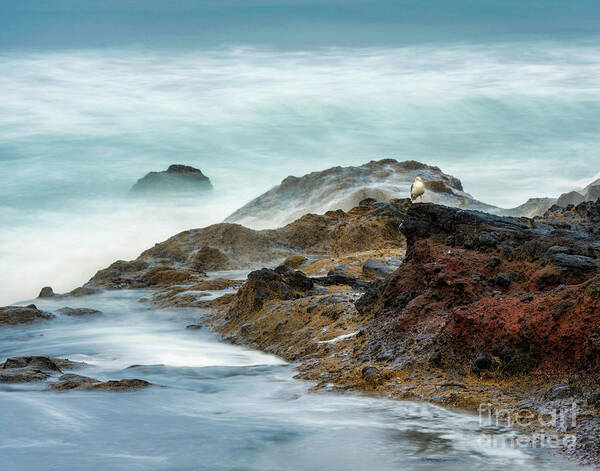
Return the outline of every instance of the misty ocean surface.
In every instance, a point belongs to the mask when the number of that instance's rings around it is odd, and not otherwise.
[[[43,285],[52,285],[57,292],[71,290],[116,259],[134,259],[141,251],[182,230],[220,222],[230,213],[290,175],[298,176],[337,165],[357,165],[382,158],[413,159],[436,166],[461,179],[467,192],[482,201],[504,207],[520,205],[529,197],[554,196],[588,184],[600,170],[600,6],[596,1],[583,0],[569,4],[551,0],[375,1],[302,0],[212,1],[57,0],[50,2],[3,2],[0,31],[0,266],[0,306],[35,296]],[[143,201],[128,198],[129,187],[149,171],[165,170],[172,162],[196,166],[212,179],[215,189],[211,195]]]

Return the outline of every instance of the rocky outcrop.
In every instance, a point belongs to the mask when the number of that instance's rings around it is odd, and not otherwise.
[[[388,350],[397,361],[426,362],[435,351],[438,364],[467,368],[480,351],[498,358],[498,369],[505,374],[536,370],[559,375],[581,370],[587,375],[600,371],[600,296],[600,277],[598,262],[600,251],[596,232],[599,204],[584,204],[576,210],[578,217],[569,219],[569,215],[559,210],[535,220],[517,220],[426,204],[410,207],[402,228],[408,244],[406,262],[380,286],[379,295],[370,300],[371,310],[376,320],[371,327],[372,351]]]
[[[201,170],[185,165],[170,165],[166,171],[156,172],[150,172],[136,182],[129,191],[134,194],[139,194],[160,193],[158,194],[170,193],[193,192],[204,191],[212,189],[212,185],[208,177],[203,174]]]
[[[294,263],[308,258],[319,259],[372,250],[389,250],[404,247],[404,237],[398,229],[407,203],[403,201],[387,203],[365,200],[357,207],[347,212],[341,210],[328,212],[323,215],[308,214],[279,229],[257,231],[235,224],[224,223],[183,232],[145,251],[134,262],[118,261],[97,273],[84,288],[91,289],[102,287],[112,289],[185,286],[198,286],[206,277],[205,271],[232,269],[253,269],[268,265],[275,265],[287,258]]]
[[[600,179],[592,182],[584,188],[570,191],[562,194],[557,198],[532,198],[522,205],[511,209],[504,209],[497,211],[492,211],[498,214],[516,217],[522,216],[531,217],[541,216],[554,205],[564,208],[570,205],[576,206],[583,202],[596,202],[600,197]]]
[[[440,169],[414,161],[399,162],[392,159],[384,159],[379,161],[372,161],[359,167],[335,167],[319,172],[315,172],[299,177],[289,176],[277,186],[253,200],[226,218],[225,222],[239,223],[257,229],[277,227],[290,222],[309,212],[320,213],[330,210],[341,209],[346,211],[355,206],[363,199],[370,198],[380,201],[407,197],[410,192],[410,186],[417,175],[424,179],[426,188],[425,201],[463,209],[478,210],[503,216],[518,217],[533,217],[543,215],[552,205],[557,204],[562,207],[587,201],[596,201],[600,196],[600,180],[596,180],[584,188],[566,193],[557,198],[532,198],[523,204],[513,208],[501,208],[478,201],[464,191],[460,180],[444,173]]]
[[[35,305],[31,304],[27,306],[12,306],[0,307],[0,325],[9,326],[13,326],[21,324],[27,324],[55,318],[54,314],[40,310]]]
[[[277,186],[247,204],[225,219],[225,222],[236,223],[259,229],[284,225],[308,213],[320,213],[339,209],[347,211],[356,206],[363,199],[372,198],[379,201],[386,201],[396,198],[406,198],[410,193],[410,187],[416,176],[421,176],[426,183],[425,200],[451,206],[485,210],[491,210],[495,208],[477,201],[464,191],[460,180],[444,173],[438,168],[412,161],[399,162],[392,159],[385,159],[378,161],[372,161],[359,167],[334,167],[324,171],[311,173],[300,177],[289,176]]]
[[[497,210],[492,212],[505,216],[514,217],[526,217],[531,218],[542,215],[552,206],[556,203],[556,198],[530,198],[525,203],[514,208]]]

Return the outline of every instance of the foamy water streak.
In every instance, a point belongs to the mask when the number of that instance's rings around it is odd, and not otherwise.
[[[0,263],[10,269],[0,273],[0,305],[31,296],[45,283],[63,291],[85,281],[95,270],[118,258],[131,258],[155,242],[181,230],[218,221],[289,174],[298,175],[336,165],[357,165],[376,158],[418,159],[462,178],[465,188],[478,199],[501,206],[513,206],[532,196],[555,195],[587,183],[598,170],[600,116],[600,41],[553,42],[359,49],[333,49],[299,52],[283,52],[242,48],[184,52],[141,50],[0,54]],[[162,169],[173,162],[197,165],[214,181],[214,197],[141,203],[122,199],[130,185],[148,171]]]
[[[180,470],[185,469],[264,470],[268,469],[417,470],[442,469],[474,470],[515,468],[529,470],[573,469],[572,465],[544,450],[495,446],[493,441],[514,437],[514,430],[500,426],[481,426],[477,416],[422,403],[326,393],[309,394],[310,384],[294,380],[295,369],[273,356],[220,342],[208,332],[184,329],[185,323],[201,321],[201,310],[157,310],[137,299],[146,292],[120,291],[69,300],[69,305],[101,309],[104,314],[87,320],[60,316],[49,322],[23,328],[0,329],[0,358],[22,355],[47,355],[88,362],[89,366],[74,372],[102,380],[138,378],[152,382],[155,386],[131,393],[78,391],[58,392],[45,390],[45,384],[0,384],[0,469],[72,470],[77,471],[98,469],[98,462],[110,470]],[[40,307],[54,312],[65,304],[59,300],[40,300]]]

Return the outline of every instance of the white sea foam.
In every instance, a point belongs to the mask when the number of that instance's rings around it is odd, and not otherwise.
[[[283,52],[243,48],[184,52],[141,50],[72,51],[52,53],[0,53],[0,265],[0,305],[33,296],[42,285],[51,284],[58,290],[72,289],[115,258],[134,258],[142,250],[180,230],[215,223],[289,174],[298,175],[336,165],[357,165],[376,158],[414,159],[436,165],[462,179],[466,190],[484,202],[509,207],[535,196],[556,196],[575,187],[598,172],[600,96],[600,55],[597,41],[570,43],[553,42],[359,49],[331,49],[306,52]],[[130,185],[148,171],[164,169],[170,163],[187,163],[200,167],[215,183],[214,197],[141,203],[122,199]]]

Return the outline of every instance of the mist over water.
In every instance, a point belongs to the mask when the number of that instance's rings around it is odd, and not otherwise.
[[[43,10],[31,2],[13,4],[0,24],[5,25],[0,50],[0,265],[0,305],[34,296],[43,284],[66,291],[86,281],[95,271],[118,259],[132,259],[144,249],[182,230],[214,223],[290,175],[299,175],[337,165],[358,165],[377,158],[414,159],[438,166],[462,180],[466,190],[487,203],[510,207],[536,196],[555,196],[588,183],[600,170],[598,135],[600,131],[600,38],[593,34],[596,19],[589,1],[564,13],[553,3],[535,2],[526,15],[517,2],[486,2],[476,17],[462,17],[440,4],[426,15],[428,31],[446,31],[424,38],[417,33],[422,8],[405,1],[402,8],[380,2],[370,10],[352,2],[338,12],[337,2],[325,2],[339,17],[310,2],[267,2],[247,11],[238,3],[184,2],[168,17],[161,2],[148,2],[148,13],[138,17],[144,30],[120,30],[116,18],[132,14],[133,2],[80,3],[80,10],[66,0],[54,4],[62,11]],[[174,162],[195,165],[211,178],[216,189],[211,195],[145,201],[126,197],[130,186],[150,170],[162,170]],[[180,34],[155,22],[182,20]],[[40,34],[12,34],[23,21]],[[247,35],[210,36],[210,32],[236,29]],[[98,18],[87,34],[80,30],[84,18]],[[309,27],[310,12],[322,14],[324,22]],[[186,16],[208,22],[205,29],[193,28]],[[255,34],[250,31],[255,23],[277,25]],[[239,15],[218,17],[219,7]],[[347,26],[363,18],[365,30]],[[521,20],[501,22],[515,14]],[[298,19],[285,34],[292,17]]]

